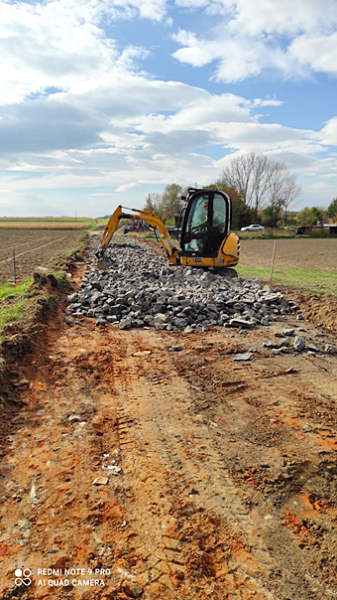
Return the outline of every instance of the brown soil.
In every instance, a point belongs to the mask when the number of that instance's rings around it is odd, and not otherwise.
[[[329,239],[299,239],[278,239],[275,260],[275,270],[281,267],[284,269],[288,268],[326,270],[337,271],[337,265],[336,257],[337,253],[337,238]],[[269,240],[251,239],[249,240],[241,240],[240,265],[270,268],[274,242],[273,238]]]
[[[306,319],[313,322],[317,325],[337,334],[337,297],[332,295],[326,296],[318,296],[300,293],[292,291],[287,291],[286,293],[287,297],[291,297],[301,305],[301,310]]]
[[[251,600],[319,600],[337,597],[336,566],[337,473],[336,448],[337,356],[274,356],[261,345],[286,324],[306,331],[302,333],[318,347],[334,341],[330,333],[291,317],[270,327],[244,333],[228,329],[190,335],[149,330],[126,332],[115,328],[99,329],[87,321],[69,328],[64,324],[62,302],[58,313],[51,322],[43,342],[35,343],[35,351],[11,367],[10,375],[18,393],[2,405],[3,444],[2,449],[0,544],[0,595],[1,599],[90,598],[126,600],[143,590],[143,600]],[[30,587],[16,584],[14,572],[18,567],[32,570]],[[233,354],[253,347],[258,350],[249,363],[233,363]],[[38,575],[38,569],[60,569],[61,576]],[[64,569],[83,569],[85,574],[64,576]],[[170,345],[181,345],[181,352],[169,352]],[[107,478],[98,485],[92,484],[96,478]],[[85,585],[91,578],[97,585]]]
[[[55,259],[67,250],[70,250],[78,246],[79,239],[84,236],[82,231],[27,230],[22,231],[2,230],[0,232],[1,247],[0,254],[0,283],[9,280],[13,281],[13,249],[15,249],[16,255],[17,279],[23,280],[32,275],[33,271],[36,266],[44,266]]]

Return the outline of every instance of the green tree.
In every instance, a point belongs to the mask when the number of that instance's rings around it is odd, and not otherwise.
[[[327,210],[327,215],[332,221],[333,222],[337,222],[337,197],[334,199],[333,199],[329,206]]]
[[[161,215],[164,220],[172,219],[181,212],[182,204],[180,197],[182,192],[182,187],[179,185],[174,183],[166,186],[161,198],[161,204],[160,208],[162,215]]]
[[[322,210],[315,207],[309,208],[305,206],[297,215],[297,220],[300,225],[305,226],[309,226],[316,225],[317,222],[323,221],[324,216]]]
[[[148,193],[145,202],[143,209],[147,212],[153,212],[157,214],[159,214],[161,199],[161,195],[156,193]]]
[[[263,211],[262,221],[265,226],[268,227],[276,228],[281,216],[281,207],[278,205],[268,205]]]

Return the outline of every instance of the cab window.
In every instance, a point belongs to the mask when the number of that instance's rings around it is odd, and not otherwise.
[[[212,226],[212,232],[222,234],[226,231],[227,213],[227,208],[225,200],[220,194],[215,193],[214,196],[213,203]]]
[[[208,195],[204,195],[196,198],[193,203],[190,210],[186,229],[188,233],[199,233],[203,230],[207,229],[208,213],[208,203],[209,199]]]

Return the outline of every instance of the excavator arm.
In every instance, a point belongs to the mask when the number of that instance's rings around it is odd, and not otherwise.
[[[127,213],[123,212],[123,207],[119,205],[108,221],[100,242],[99,253],[102,255],[110,242],[112,237],[117,229],[119,224],[122,219],[137,220],[141,220],[148,223],[152,227],[156,228],[160,232],[161,236],[159,240],[162,244],[168,256],[169,260],[172,264],[178,264],[178,257],[179,251],[173,243],[167,230],[163,222],[156,214],[136,209],[132,209],[131,213]]]

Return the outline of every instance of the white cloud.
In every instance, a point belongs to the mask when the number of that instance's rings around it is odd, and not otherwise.
[[[331,187],[326,182],[318,181],[319,182],[314,182],[310,187],[313,189],[325,189]]]
[[[232,93],[213,94],[204,89],[177,81],[163,81],[139,69],[148,50],[130,45],[123,48],[109,37],[102,24],[104,19],[140,17],[167,22],[165,0],[104,0],[46,0],[42,3],[6,2],[0,0],[0,60],[2,71],[0,84],[0,158],[2,201],[19,207],[20,202],[49,211],[51,206],[61,206],[63,213],[70,205],[67,195],[84,193],[90,214],[103,210],[108,197],[122,193],[136,196],[132,191],[147,185],[165,185],[174,179],[182,184],[195,183],[206,185],[215,180],[232,154],[252,151],[269,153],[279,160],[285,160],[293,170],[320,179],[332,176],[337,170],[337,157],[327,153],[329,145],[337,145],[337,117],[327,122],[321,131],[287,127],[274,123],[262,123],[261,113],[269,106],[275,114],[282,101],[275,98],[258,98],[250,100]],[[249,7],[243,0],[199,1],[199,9],[217,11],[221,14],[229,33],[204,45],[194,34],[175,37],[186,48],[188,60],[200,65],[217,59],[219,77],[242,78],[272,64],[290,72],[294,61],[300,64],[300,47],[293,43],[287,57],[280,48],[270,57],[267,52],[266,21],[261,13],[263,2],[259,0],[245,37],[241,17]],[[308,18],[305,32],[299,27],[295,9],[291,26],[300,44],[303,34],[314,36],[314,19]],[[288,19],[277,14],[268,25],[281,35]],[[55,195],[55,190],[63,190],[55,204],[44,203],[45,194]],[[195,2],[184,1],[186,10],[196,9]],[[259,31],[259,43],[255,44],[253,36]],[[302,60],[301,69],[309,68]]]
[[[321,0],[283,0],[276,5],[275,0],[208,0],[195,3],[187,0],[176,0],[177,5],[194,9],[203,8],[207,12],[220,15],[221,21],[207,36],[198,36],[188,31],[181,31],[173,37],[182,47],[172,55],[178,60],[198,68],[216,61],[217,65],[215,78],[219,81],[234,82],[258,75],[265,69],[281,72],[284,77],[303,77],[309,75],[311,71],[336,74],[337,70],[336,32],[337,24],[337,4],[335,0],[325,0],[323,7]]]
[[[126,192],[131,190],[136,189],[139,187],[139,183],[127,183],[129,184],[124,184],[117,187],[115,191],[118,192]]]

